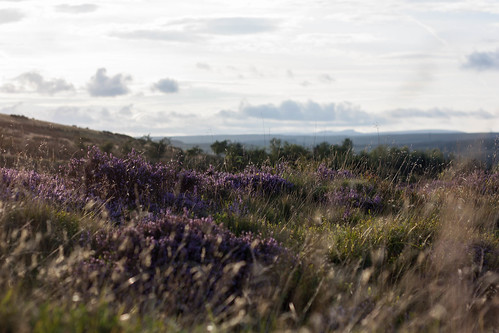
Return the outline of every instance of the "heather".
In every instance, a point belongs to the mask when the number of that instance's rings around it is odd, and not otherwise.
[[[269,152],[226,142],[212,145],[215,155],[207,156],[197,151],[169,160],[132,149],[119,157],[92,146],[56,167],[32,170],[27,163],[0,170],[0,331],[291,331],[301,329],[307,331],[492,331],[498,324],[499,307],[499,175],[497,166],[485,166],[474,163],[462,164],[436,151],[414,152],[404,149],[381,147],[369,152],[353,153],[351,140],[332,147],[321,143],[312,150],[275,140]]]

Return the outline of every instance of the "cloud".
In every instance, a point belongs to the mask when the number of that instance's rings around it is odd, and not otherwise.
[[[483,110],[471,111],[462,111],[450,109],[442,108],[433,108],[425,110],[413,108],[400,108],[388,112],[388,115],[394,118],[438,118],[443,119],[458,118],[469,117],[485,119],[492,119],[496,117],[491,113]]]
[[[348,102],[320,104],[314,101],[310,101],[303,103],[291,100],[287,100],[278,105],[273,104],[251,105],[245,104],[241,105],[238,111],[224,110],[220,111],[218,115],[223,117],[244,119],[248,117],[253,118],[288,121],[307,121],[330,122],[340,125],[354,125],[371,124],[375,122],[373,116],[360,109],[361,108]]]
[[[308,45],[316,47],[335,46],[340,45],[357,44],[361,44],[378,43],[383,39],[373,34],[365,33],[304,33],[296,36],[296,42],[301,44]]]
[[[198,115],[197,115],[193,113],[186,113],[173,111],[167,114],[169,115],[167,116],[181,119],[190,118],[198,118]]]
[[[204,70],[211,70],[211,66],[209,64],[201,62],[197,62],[199,63],[196,63],[196,67],[199,69]]]
[[[328,74],[323,74],[318,77],[318,78],[320,82],[327,83],[331,83],[335,81],[333,77],[332,77]]]
[[[0,87],[0,91],[8,93],[36,93],[48,95],[52,95],[61,92],[69,91],[73,91],[74,89],[73,85],[69,83],[62,79],[55,79],[47,80],[43,78],[43,76],[36,72],[28,72],[20,75],[12,80],[12,83],[5,84]]]
[[[7,106],[0,108],[0,113],[5,114],[14,114],[18,113],[18,110],[20,106],[22,106],[23,103],[21,102],[19,102],[13,105]]]
[[[160,91],[164,93],[174,93],[178,92],[179,88],[177,81],[170,79],[166,78],[160,80],[153,85],[152,89]]]
[[[126,106],[125,106],[121,108],[118,112],[120,115],[125,116],[130,116],[134,113],[132,112],[133,108],[133,104],[131,104]]]
[[[13,9],[0,9],[0,24],[4,24],[16,22],[21,21],[25,16],[26,15],[17,10]]]
[[[73,5],[61,4],[63,5],[59,5],[55,6],[56,11],[59,12],[73,14],[77,14],[88,13],[96,11],[98,8],[98,6],[94,4],[89,4]]]
[[[172,20],[167,23],[164,27],[155,29],[141,29],[124,32],[114,32],[110,33],[111,37],[126,39],[153,40],[171,42],[198,42],[206,40],[211,35],[245,35],[269,32],[277,29],[277,26],[273,20],[267,18],[247,17],[225,17],[221,18],[187,18]]]
[[[478,71],[491,70],[499,70],[499,49],[494,52],[474,52],[467,56],[467,61],[464,63],[463,68],[468,69],[473,69]]]
[[[431,60],[448,59],[451,57],[444,53],[436,53],[438,52],[433,53],[427,52],[429,53],[419,52],[393,52],[378,56],[383,59],[407,60],[424,60],[426,59]]]
[[[195,33],[221,35],[238,35],[255,34],[273,31],[277,29],[277,26],[275,20],[267,18],[255,17],[220,17],[218,18],[184,18],[170,21],[165,25],[179,29]]]
[[[62,106],[55,109],[50,113],[52,113],[51,118],[58,123],[71,124],[91,124],[94,122],[94,118],[90,114],[89,110],[85,110],[81,108],[72,106]]]
[[[213,34],[230,35],[235,35],[254,34],[268,32],[275,30],[276,26],[272,20],[265,18],[239,17],[228,17],[226,18],[220,18],[200,20],[198,22],[200,31]]]
[[[95,106],[82,107],[73,105],[63,105],[55,108],[51,108],[46,110],[48,120],[68,125],[91,126],[92,129],[119,129],[119,127],[124,125],[115,119],[128,120],[124,122],[128,124],[139,125],[132,121],[131,120],[132,113],[130,109],[134,106],[133,105],[129,105],[122,108]],[[122,112],[128,108],[129,114]]]
[[[87,89],[91,96],[100,97],[111,97],[128,94],[130,91],[128,87],[127,88],[127,83],[132,80],[132,76],[121,74],[117,74],[113,76],[106,76],[106,68],[101,68],[97,70],[96,75],[91,77],[90,81],[87,86]]]
[[[109,36],[124,39],[151,40],[159,41],[176,42],[198,42],[203,39],[198,36],[188,33],[182,31],[170,30],[134,30],[136,31],[122,32],[111,32]]]

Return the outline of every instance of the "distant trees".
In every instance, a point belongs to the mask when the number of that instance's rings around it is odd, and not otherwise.
[[[219,142],[220,141],[216,141],[210,146],[214,153],[219,156],[227,151],[227,150],[229,143],[227,140],[226,140]]]
[[[198,146],[194,146],[186,151],[187,155],[187,156],[192,157],[197,156],[203,153],[203,150]]]
[[[229,171],[244,169],[248,164],[252,164],[259,165],[269,158],[265,148],[259,148],[247,149],[240,143],[233,143],[225,140],[223,141],[215,141],[210,147],[216,155],[223,158],[223,166]]]
[[[378,146],[371,151],[354,152],[353,140],[347,138],[340,144],[332,145],[324,141],[309,149],[303,146],[273,138],[268,149],[260,148],[248,149],[240,143],[233,143],[226,140],[222,141],[216,141],[210,146],[214,153],[223,160],[224,167],[229,171],[242,170],[249,164],[259,165],[265,162],[276,163],[282,161],[288,161],[293,162],[314,160],[325,164],[329,167],[335,169],[348,168],[363,171],[371,170],[384,177],[394,177],[407,180],[411,177],[426,175],[435,175],[442,171],[449,163],[450,159],[445,157],[443,153],[437,149],[429,151],[410,151],[408,147],[398,147]]]
[[[318,160],[331,159],[335,159],[342,162],[352,156],[353,156],[353,143],[351,139],[345,138],[341,145],[331,145],[326,142],[320,143],[313,148],[312,152],[314,159]]]
[[[259,164],[267,160],[272,162],[283,161],[310,160],[310,159],[321,160],[334,157],[337,158],[344,158],[348,155],[353,154],[353,142],[349,139],[345,139],[341,145],[331,145],[325,142],[320,143],[311,150],[303,146],[285,141],[283,143],[281,139],[274,138],[270,140],[270,146],[268,150],[264,148],[253,148],[249,149],[245,147],[240,143],[233,143],[226,140],[222,141],[216,141],[210,146],[212,150],[217,156],[224,157],[225,164],[229,164],[237,168],[242,165],[247,165],[248,163]]]
[[[431,176],[436,176],[446,168],[450,164],[450,159],[445,157],[443,153],[438,149],[426,151],[412,151],[407,147],[396,147],[378,146],[370,152],[363,152],[357,156],[366,169],[375,170],[382,177],[388,177],[388,176],[407,179],[413,177],[426,175]]]
[[[150,135],[146,135],[137,140],[142,145],[142,149],[148,158],[152,161],[159,161],[164,156],[167,151],[168,147],[170,147],[171,143],[170,139],[166,138],[162,138],[161,140],[157,141],[153,140]]]
[[[165,138],[164,138],[159,141],[157,141],[149,140],[146,152],[149,157],[153,160],[160,160],[166,152],[167,148],[171,143],[169,139]]]

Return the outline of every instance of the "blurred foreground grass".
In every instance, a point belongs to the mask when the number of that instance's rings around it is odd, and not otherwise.
[[[247,167],[241,171],[228,172],[214,168],[189,169],[174,161],[167,165],[155,165],[132,153],[119,159],[94,149],[55,172],[38,173],[27,170],[0,169],[0,332],[98,332],[231,331],[256,332],[301,330],[305,332],[402,331],[488,332],[499,327],[499,176],[498,170],[450,166],[440,172],[423,173],[413,180],[353,163],[331,163],[306,160]]]

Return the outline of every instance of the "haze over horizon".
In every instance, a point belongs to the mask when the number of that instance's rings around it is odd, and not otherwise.
[[[22,115],[48,121],[134,135],[170,136],[189,135],[333,132],[352,129],[359,132],[381,132],[437,129],[470,132],[499,132],[499,2],[491,0],[461,1],[402,0],[298,1],[290,0],[238,2],[223,0],[169,2],[127,0],[84,2],[17,0],[0,0],[0,113]]]

